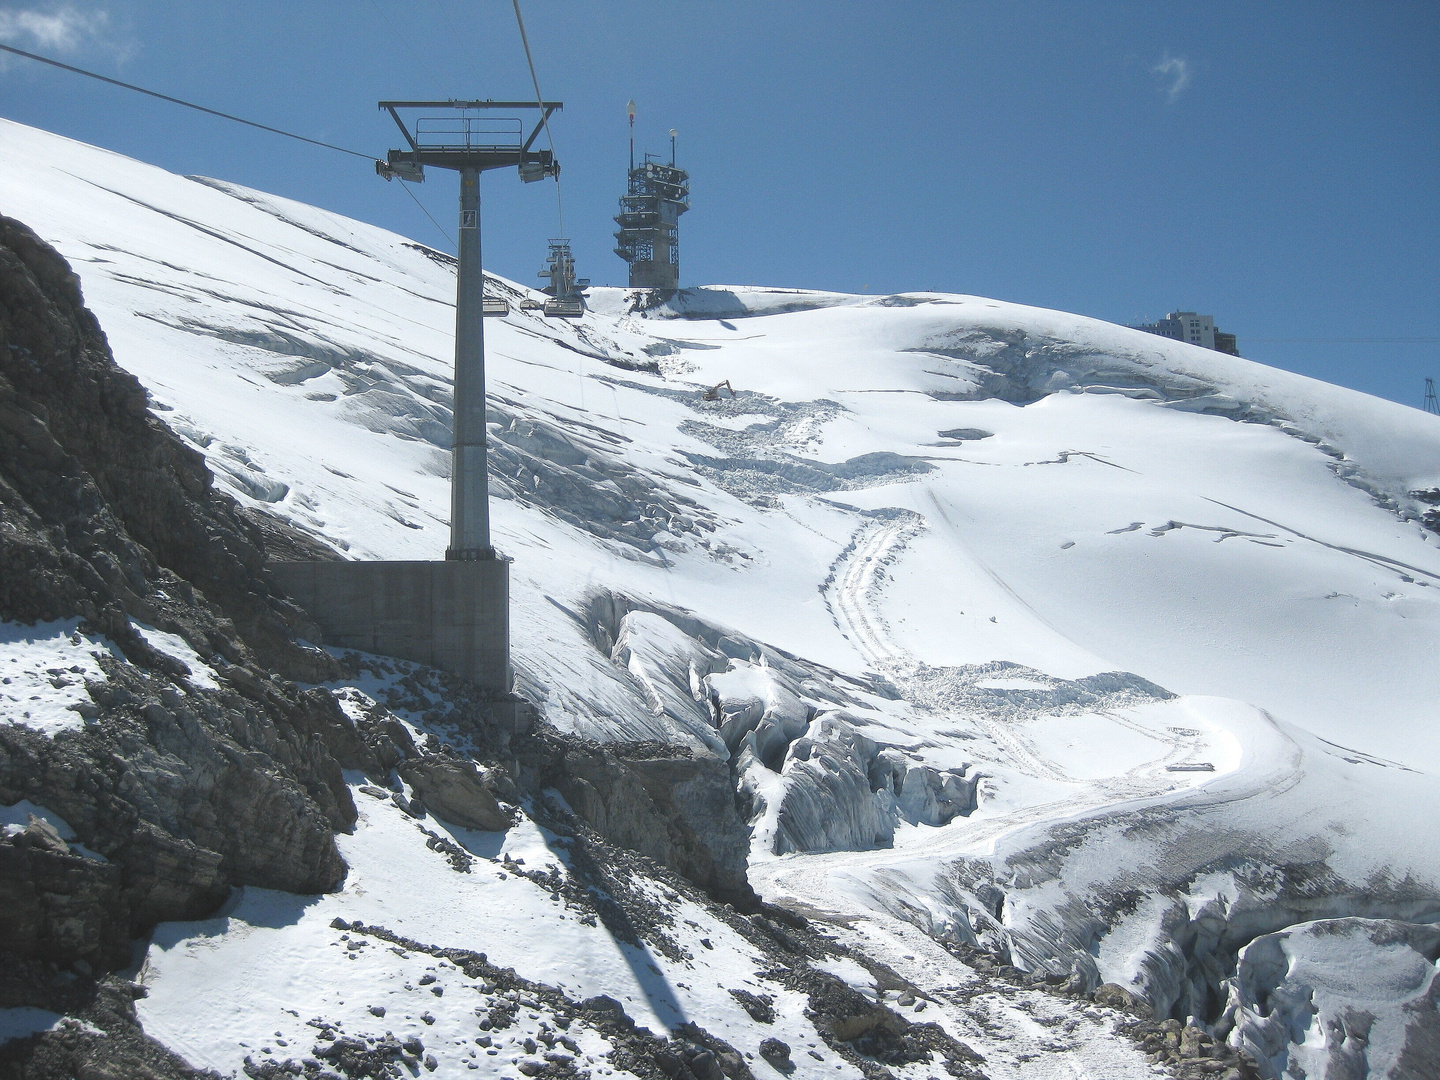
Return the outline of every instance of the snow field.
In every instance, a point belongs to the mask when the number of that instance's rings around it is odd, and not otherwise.
[[[85,725],[80,709],[94,709],[85,686],[87,679],[105,683],[107,677],[96,660],[101,654],[119,655],[108,642],[79,633],[79,619],[27,625],[10,622],[0,623],[0,722],[27,727],[53,737],[60,732],[80,730]]]
[[[693,291],[642,318],[624,290],[593,290],[591,314],[571,325],[516,312],[486,324],[497,545],[512,557],[513,650],[521,687],[558,728],[601,740],[656,738],[719,749],[695,690],[702,681],[833,732],[835,703],[812,691],[778,693],[752,660],[692,669],[698,645],[665,618],[632,618],[622,667],[597,629],[593,602],[601,592],[694,612],[715,627],[803,658],[846,701],[856,732],[922,767],[981,774],[979,806],[941,826],[897,822],[893,849],[774,854],[778,808],[803,769],[757,770],[752,880],[767,898],[801,901],[844,925],[860,917],[892,936],[980,933],[1030,964],[1073,948],[1120,982],[1136,979],[1166,946],[1158,922],[1178,903],[1193,917],[1211,903],[1264,934],[1306,920],[1248,877],[1247,866],[1314,865],[1333,875],[1333,897],[1371,897],[1382,919],[1400,881],[1436,892],[1440,869],[1416,828],[1439,813],[1431,668],[1440,646],[1440,540],[1419,528],[1408,491],[1440,484],[1440,424],[1413,409],[1082,317],[967,296],[860,297],[728,287]],[[386,232],[258,192],[178,176],[18,125],[0,123],[0,198],[71,260],[121,362],[150,388],[158,412],[205,454],[221,485],[356,558],[436,558],[445,547],[453,276],[442,258]],[[519,969],[626,991],[657,1026],[669,1022],[626,954],[486,862],[457,875],[397,810],[360,795],[368,824],[345,844],[354,870],[344,893],[310,902],[282,928],[234,911],[208,938],[179,928],[154,953],[147,1024],[195,1040],[198,1060],[236,1062],[237,1045],[203,1042],[175,985],[228,977],[207,959],[240,929],[284,957],[299,926],[325,956],[346,956],[310,912],[341,911],[428,942],[427,925],[501,956],[504,938],[535,945]],[[1046,1025],[1007,1006],[994,1014],[989,1050]],[[1110,913],[1097,941],[1058,914],[1079,904]],[[1125,1075],[1119,1065],[1084,1065],[1083,1041],[1052,1056],[1091,1076]],[[267,1017],[289,987],[269,968],[257,974]],[[685,1001],[724,1030],[734,1003]],[[337,1009],[319,975],[293,992]],[[728,378],[739,396],[704,403],[700,390]],[[541,836],[528,834],[525,858],[560,857]],[[983,878],[1005,897],[998,913],[975,892]],[[1105,906],[1128,889],[1145,895],[1131,911]]]

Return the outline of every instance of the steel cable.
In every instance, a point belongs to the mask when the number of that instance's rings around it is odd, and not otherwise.
[[[541,110],[542,119],[553,160],[555,160],[555,145],[540,89],[535,67],[518,0],[512,0],[520,34],[538,104]],[[563,211],[559,174],[558,170],[554,175],[556,185],[558,226],[561,236],[564,236]]]
[[[286,137],[368,160],[374,160],[373,155],[356,151],[266,125],[106,76],[7,45],[0,44],[0,50],[130,90],[211,115]]]

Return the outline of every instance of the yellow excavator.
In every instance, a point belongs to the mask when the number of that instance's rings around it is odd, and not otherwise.
[[[722,388],[729,391],[732,399],[736,397],[735,393],[728,380],[726,380],[718,384],[703,391],[703,400],[708,401],[716,401],[721,400],[721,396],[720,392]]]

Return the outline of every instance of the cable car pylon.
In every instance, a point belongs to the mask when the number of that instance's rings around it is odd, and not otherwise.
[[[391,113],[408,146],[388,151],[387,159],[374,163],[379,176],[423,182],[425,167],[452,169],[460,172],[460,197],[452,451],[452,495],[451,536],[445,559],[464,561],[497,559],[490,537],[486,443],[486,404],[483,321],[485,304],[481,262],[479,177],[483,171],[514,166],[525,183],[556,175],[560,169],[552,151],[532,148],[549,115],[564,106],[560,102],[452,101],[381,101],[378,107]],[[494,110],[539,110],[542,117],[527,137],[519,119],[495,117]],[[408,127],[400,110],[450,110],[438,116],[420,116]]]

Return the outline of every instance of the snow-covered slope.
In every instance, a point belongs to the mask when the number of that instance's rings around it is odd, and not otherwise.
[[[1440,541],[1420,526],[1417,493],[1440,487],[1440,422],[1424,413],[1302,377],[1082,317],[966,296],[919,294],[880,298],[715,286],[658,306],[626,290],[593,290],[590,314],[572,325],[520,311],[486,322],[496,543],[510,557],[518,686],[557,728],[604,740],[661,739],[730,758],[753,817],[752,882],[763,895],[832,921],[837,935],[914,977],[951,960],[913,932],[996,947],[1020,967],[1118,982],[1239,1042],[1278,1006],[1235,962],[1250,941],[1304,923],[1287,941],[1314,943],[1316,919],[1440,922],[1434,659],[1440,652]],[[158,410],[236,494],[356,558],[440,558],[445,547],[454,273],[445,256],[360,222],[219,181],[187,178],[12,123],[0,124],[0,211],[23,220],[69,258],[121,364],[142,378]],[[393,898],[404,820],[379,803],[343,850],[354,871],[345,892],[275,919],[290,899],[248,896],[218,924],[175,928],[152,948],[155,988],[141,1011],[150,1029],[200,1062],[231,1069],[243,1054],[220,1028],[198,1036],[186,1009],[198,980],[235,980],[234,992],[277,977],[275,963],[237,960],[273,931],[266,958],[317,949],[332,916],[372,922],[372,904],[458,948],[508,941],[522,975],[647,1001],[642,970],[575,930],[524,931],[530,907],[502,895],[523,885],[436,879],[424,894]],[[1384,965],[1388,938],[1354,932],[1344,948],[1253,946],[1245,955]],[[1391,1000],[1386,1054],[1435,1017],[1423,988]],[[731,998],[686,990],[683,1010],[717,1032],[743,1020]],[[963,1030],[997,1078],[1024,1065],[973,1024]],[[1313,1077],[1324,1073],[1326,1031],[1285,1028]],[[1130,1069],[1077,1036],[1074,1060],[1106,1077]],[[309,970],[318,1013],[336,975],[324,965]],[[505,849],[544,855],[543,837],[512,835]],[[1434,969],[1433,935],[1409,932],[1415,954]],[[727,380],[736,393],[708,402],[701,391]],[[1332,1012],[1344,988],[1323,980]]]

